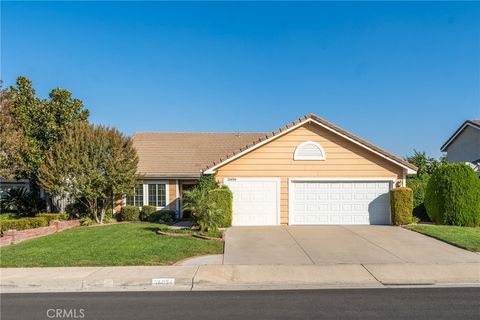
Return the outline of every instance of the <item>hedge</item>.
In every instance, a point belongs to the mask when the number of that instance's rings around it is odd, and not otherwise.
[[[139,221],[140,215],[140,211],[139,207],[131,205],[128,205],[121,208],[120,217],[120,221]]]
[[[35,228],[48,226],[48,223],[46,219],[42,217],[28,217],[30,218],[25,218],[6,220],[0,220],[0,231],[3,232],[14,229],[18,231],[22,230],[31,229]]]
[[[462,226],[476,226],[480,225],[480,179],[472,168],[465,164],[461,163],[453,163],[451,164],[445,164],[436,169],[431,176],[427,186],[425,197],[425,205],[429,216],[432,221],[442,224]]]
[[[401,188],[390,189],[390,200],[392,223],[395,225],[403,225],[412,223],[414,220],[412,215],[413,207],[413,193],[412,189],[405,187],[399,187]]]
[[[44,218],[47,220],[47,224],[48,223],[53,220],[68,220],[68,214],[64,213],[40,213],[35,216],[38,217]]]
[[[232,215],[233,197],[232,193],[228,187],[224,186],[224,187],[219,188],[209,191],[209,200],[216,204],[216,207],[222,210],[222,218],[219,223],[219,227],[230,227],[232,224]]]
[[[429,179],[429,175],[421,175],[423,176],[418,176],[407,178],[406,186],[412,189],[413,193],[413,215],[420,220],[425,222],[429,222],[431,221],[427,214],[426,209],[424,204],[424,200],[427,186]]]
[[[140,214],[140,220],[145,221],[147,221],[151,215],[155,213],[157,210],[155,206],[147,205],[145,206],[143,206],[141,211]]]
[[[162,223],[166,223],[171,222],[175,220],[176,214],[174,210],[161,210],[153,213],[148,216],[147,221],[157,223],[161,221]]]

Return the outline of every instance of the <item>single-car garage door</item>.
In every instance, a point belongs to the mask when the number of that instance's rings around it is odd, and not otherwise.
[[[290,224],[302,225],[323,224],[390,224],[389,196],[390,182],[386,181],[291,181],[289,193],[290,202],[289,209],[289,220]]]
[[[275,225],[279,224],[279,180],[270,178],[227,178],[224,182],[230,189],[233,194],[233,211],[232,224],[235,226],[248,226]]]

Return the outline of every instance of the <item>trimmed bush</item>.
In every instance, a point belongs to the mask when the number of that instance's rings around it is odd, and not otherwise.
[[[413,193],[413,215],[420,220],[427,222],[431,221],[427,214],[426,209],[424,203],[425,194],[427,186],[429,179],[429,175],[424,175],[418,176],[408,178],[406,182],[406,186],[412,189]]]
[[[409,224],[415,221],[412,215],[413,207],[413,192],[411,188],[401,187],[390,190],[390,199],[391,211],[392,223],[395,225],[402,225]]]
[[[14,229],[18,231],[22,230],[31,229],[35,228],[48,226],[48,223],[46,219],[41,217],[31,217],[27,218],[24,218],[8,220],[0,220],[0,228],[1,232],[4,232],[8,230],[12,230]]]
[[[148,221],[149,217],[157,211],[156,207],[155,206],[145,205],[147,206],[143,206],[141,211],[140,214],[140,220],[144,221]]]
[[[209,192],[209,201],[212,201],[217,209],[221,210],[220,220],[218,224],[219,227],[230,227],[232,224],[232,215],[233,197],[232,193],[228,187],[224,186],[225,187],[214,189]]]
[[[17,219],[19,218],[17,214],[16,213],[6,212],[5,213],[1,213],[0,216],[0,220],[10,220]]]
[[[136,206],[128,205],[121,208],[120,217],[120,221],[139,221],[140,215],[140,209]]]
[[[40,213],[35,216],[38,217],[45,218],[47,221],[47,223],[54,220],[68,220],[68,214],[62,213]]]
[[[147,217],[147,221],[156,223],[160,222],[167,223],[174,221],[176,217],[176,214],[174,210],[161,210],[159,211],[154,212]]]
[[[425,204],[428,215],[433,222],[450,225],[465,226],[478,226],[480,223],[480,179],[472,168],[465,164],[459,163],[445,164],[434,171],[428,183],[425,198]]]

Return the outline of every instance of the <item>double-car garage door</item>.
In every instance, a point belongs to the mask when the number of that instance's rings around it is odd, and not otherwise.
[[[389,200],[388,193],[391,182],[387,181],[326,181],[290,180],[288,190],[288,206],[289,216],[288,221],[290,225],[352,224],[390,224]],[[280,178],[236,178],[226,179],[225,184],[229,186],[233,193],[234,198],[233,205],[233,225],[276,225],[280,223]]]

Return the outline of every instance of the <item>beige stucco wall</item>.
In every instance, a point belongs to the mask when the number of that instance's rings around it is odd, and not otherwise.
[[[403,178],[403,168],[319,126],[315,124],[307,124],[294,130],[225,165],[217,170],[216,176],[219,183],[223,183],[223,178],[234,177],[281,177],[281,194],[280,198],[281,224],[288,224],[288,178],[295,177],[370,178],[390,178],[394,180]],[[326,160],[320,161],[293,161],[293,155],[296,147],[301,143],[306,141],[314,141],[321,145],[325,151]]]
[[[467,126],[451,143],[446,149],[447,153],[447,158],[449,162],[472,162],[476,160],[480,159],[480,130],[477,129],[470,126]]]

